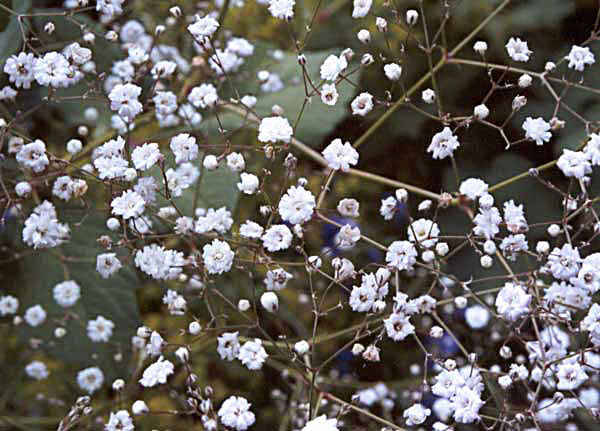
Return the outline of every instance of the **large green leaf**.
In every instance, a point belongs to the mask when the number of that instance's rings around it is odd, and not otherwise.
[[[102,368],[108,379],[124,375],[123,365],[128,363],[130,352],[131,338],[140,321],[135,289],[140,284],[134,272],[127,264],[109,279],[102,279],[96,269],[96,256],[106,251],[96,242],[99,236],[107,233],[101,217],[94,215],[87,216],[82,210],[59,209],[59,220],[69,223],[72,233],[71,240],[58,248],[47,250],[37,250],[20,261],[14,278],[10,278],[14,283],[12,291],[18,295],[22,312],[32,305],[41,304],[48,313],[46,321],[34,329],[23,322],[20,333],[25,341],[34,338],[43,340],[41,348],[78,369],[96,364]],[[81,288],[81,299],[72,307],[65,309],[57,305],[53,297],[52,289],[56,284],[66,280],[75,280]],[[88,338],[86,328],[88,320],[95,319],[99,314],[115,323],[112,338],[106,343],[94,343]],[[53,337],[54,329],[60,326],[67,328],[67,334],[62,338]],[[1,270],[10,273],[16,269],[3,265]],[[116,353],[121,353],[123,357],[121,364],[115,360]]]

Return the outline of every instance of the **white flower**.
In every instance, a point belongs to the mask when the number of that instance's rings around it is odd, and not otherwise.
[[[178,163],[186,162],[195,160],[198,156],[198,146],[196,143],[196,138],[186,133],[182,133],[173,137],[170,141],[170,147],[172,151],[175,156],[175,162]]]
[[[467,386],[463,386],[457,389],[456,393],[451,400],[454,406],[454,419],[460,423],[471,423],[476,421],[480,418],[478,414],[479,409],[484,405],[484,403],[477,392]]]
[[[337,424],[338,420],[336,418],[328,419],[326,415],[321,415],[312,420],[308,421],[301,431],[339,431]]]
[[[33,327],[36,327],[42,324],[46,320],[47,314],[43,307],[40,305],[34,305],[36,306],[29,307],[24,314],[24,318],[27,323],[28,324]]]
[[[322,79],[329,81],[335,81],[343,71],[347,68],[348,64],[346,58],[343,54],[339,56],[332,55],[328,56],[322,64],[320,68],[320,75]]]
[[[47,53],[42,57],[38,58],[34,66],[34,75],[37,82],[43,86],[49,86],[57,88],[62,87],[66,87],[70,84],[77,69],[73,68],[62,54],[52,51]]]
[[[392,313],[388,318],[384,320],[384,324],[388,336],[395,341],[399,341],[404,340],[408,336],[415,333],[415,328],[410,322],[410,317],[402,313]]]
[[[122,263],[120,261],[116,256],[116,253],[105,253],[97,256],[97,263],[96,268],[102,277],[103,278],[107,278],[117,271],[122,267]]]
[[[49,164],[49,160],[46,154],[46,146],[44,142],[38,139],[28,144],[23,145],[16,155],[16,159],[18,163],[32,170],[36,173],[42,172]]]
[[[316,203],[314,195],[309,191],[300,186],[291,186],[282,197],[279,203],[278,210],[280,215],[283,220],[293,224],[299,224],[307,222],[312,217]]]
[[[394,196],[390,196],[385,199],[381,200],[380,213],[384,218],[386,220],[391,220],[394,216],[396,209],[398,205],[398,202]]]
[[[228,167],[234,172],[241,172],[245,167],[245,161],[243,155],[239,153],[233,152],[226,156],[226,162]]]
[[[362,92],[351,102],[351,108],[354,115],[364,116],[368,114],[373,108],[374,104],[372,95],[366,92]]]
[[[408,241],[394,241],[388,248],[386,255],[386,263],[392,267],[401,270],[411,270],[416,262],[417,252],[413,244]]]
[[[336,138],[324,149],[322,153],[330,168],[336,170],[341,170],[346,172],[350,169],[350,165],[356,165],[358,162],[359,155],[349,142],[342,143],[342,139]]]
[[[110,414],[108,423],[105,426],[105,431],[134,431],[134,425],[131,416],[127,410],[120,410],[115,413],[111,412]]]
[[[577,276],[582,259],[577,248],[573,248],[569,243],[562,245],[562,248],[555,248],[548,257],[547,265],[554,278],[561,280],[568,280],[572,277]]]
[[[573,177],[577,179],[581,179],[592,171],[590,162],[584,152],[564,149],[562,154],[557,161],[557,165],[566,177]]]
[[[281,19],[289,19],[293,18],[294,14],[294,10],[295,0],[269,0],[269,11],[273,17]]]
[[[55,208],[50,202],[44,201],[34,209],[26,221],[22,233],[23,241],[30,246],[32,246],[36,249],[41,248],[51,248],[59,245],[68,239],[70,234],[68,225],[64,224],[58,222]]]
[[[583,150],[591,164],[595,166],[600,165],[600,134],[594,133],[589,135],[589,139],[586,145]]]
[[[408,229],[408,235],[409,241],[414,242],[425,248],[431,248],[436,244],[438,240],[437,238],[440,232],[438,225],[432,221],[427,219],[422,218],[413,222]]]
[[[392,81],[396,81],[396,80],[400,79],[402,72],[402,67],[396,63],[390,63],[385,65],[384,66],[384,73],[387,78]]]
[[[278,291],[284,289],[286,286],[287,282],[293,278],[293,275],[281,268],[276,268],[267,272],[264,282],[267,290],[273,291]]]
[[[261,238],[264,246],[268,251],[273,252],[286,249],[291,245],[292,239],[292,234],[290,230],[286,225],[279,224],[277,225],[273,225],[263,234]]]
[[[96,6],[96,10],[101,12],[109,17],[113,17],[122,14],[123,12],[122,6],[125,0],[98,0]]]
[[[248,341],[243,344],[240,349],[238,354],[238,358],[248,369],[253,370],[257,370],[261,369],[268,355],[262,345],[262,341],[260,339],[256,339],[253,341]],[[268,293],[275,294],[272,292],[266,292]]]
[[[157,91],[155,95],[152,99],[154,103],[157,117],[165,117],[169,115],[174,113],[177,109],[177,96],[173,93],[169,91]]]
[[[201,84],[201,85],[192,89],[188,96],[188,100],[191,104],[197,108],[211,108],[216,104],[218,100],[218,96],[216,88],[211,84]]]
[[[18,299],[13,296],[9,295],[0,296],[0,317],[16,313],[18,309],[19,305]]]
[[[94,320],[89,320],[87,326],[87,333],[89,338],[94,342],[107,342],[112,335],[114,327],[114,323],[100,315]]]
[[[11,55],[6,61],[3,71],[9,75],[9,82],[14,83],[17,88],[22,88],[29,89],[34,78],[34,68],[36,61],[34,54],[30,53],[21,52],[17,55]]]
[[[160,356],[157,361],[152,364],[145,369],[142,377],[139,381],[142,386],[147,387],[152,387],[157,385],[166,383],[167,379],[169,375],[173,374],[174,370],[174,365],[169,361]]]
[[[567,391],[575,389],[588,380],[588,376],[581,365],[575,360],[567,360],[558,364],[558,369],[556,376],[558,379],[557,389]]]
[[[260,142],[267,143],[271,142],[274,143],[280,142],[289,143],[293,134],[293,130],[287,119],[279,116],[273,117],[266,117],[261,120],[258,131],[258,139]]]
[[[243,172],[240,175],[240,181],[237,185],[238,190],[246,194],[250,195],[255,193],[258,188],[259,184],[259,180],[256,175]]]
[[[132,190],[125,191],[119,196],[113,199],[111,203],[112,211],[112,215],[121,216],[125,219],[134,218],[141,216],[145,208],[145,202],[141,196],[136,192]]]
[[[564,58],[569,61],[568,66],[570,68],[582,72],[586,65],[593,65],[595,62],[595,56],[588,47],[582,47],[575,45],[573,45],[568,55]]]
[[[480,104],[480,105],[475,106],[473,113],[474,117],[480,120],[482,120],[486,119],[489,115],[490,111],[488,107],[484,104]]]
[[[362,18],[366,16],[369,12],[370,9],[372,5],[372,0],[354,0],[353,3],[353,8],[352,17],[355,19]]]
[[[328,84],[330,83],[325,83],[321,88],[321,99],[323,103],[329,106],[334,106],[337,102],[339,95],[336,87],[334,83]]]
[[[144,144],[135,148],[132,153],[132,160],[136,169],[144,171],[149,169],[160,160],[161,154],[157,143],[144,143]]]
[[[104,381],[104,375],[101,369],[97,367],[89,367],[78,372],[77,377],[77,382],[80,388],[91,394],[95,392],[100,389]]]
[[[347,249],[351,248],[359,241],[361,237],[361,233],[359,227],[350,225],[351,224],[345,224],[339,231],[336,235],[334,241],[337,246],[342,249]]]
[[[203,253],[202,255],[205,268],[209,274],[221,274],[230,270],[233,263],[234,253],[231,249],[228,243],[217,239],[214,239],[211,244],[206,244],[203,248]]]
[[[521,62],[528,62],[532,51],[529,50],[527,42],[523,41],[519,38],[515,38],[511,37],[508,42],[505,46],[507,50],[508,54],[514,61]]]
[[[134,120],[137,115],[142,112],[143,108],[142,104],[138,100],[142,90],[140,86],[128,83],[126,84],[117,84],[110,92],[108,96],[111,102],[110,107],[113,111],[117,111],[118,114],[125,122],[130,123]]]
[[[57,284],[53,289],[53,296],[58,305],[62,307],[71,307],[77,302],[81,295],[80,292],[80,286],[76,282],[72,280],[68,280]]]
[[[25,371],[28,376],[36,380],[41,380],[46,379],[49,375],[48,369],[44,363],[40,361],[33,361],[25,367]]]
[[[534,119],[528,116],[522,126],[523,129],[526,133],[526,138],[535,141],[538,146],[540,146],[549,141],[552,136],[550,129],[551,127],[549,123],[545,121],[540,117]]]
[[[244,224],[240,226],[240,232],[239,230],[240,235],[246,238],[258,239],[263,235],[264,229],[257,223],[251,220],[247,220]]]
[[[68,154],[74,155],[81,151],[83,145],[80,139],[71,139],[67,142],[66,146]]]
[[[234,429],[238,431],[244,431],[254,424],[255,420],[255,415],[250,410],[251,404],[243,397],[231,396],[222,403],[220,408],[218,411],[218,415],[221,421],[226,427]]]
[[[526,293],[526,292],[522,286],[509,282],[507,282],[498,294],[495,303],[498,313],[508,320],[513,322],[529,311],[529,306],[532,300],[532,295]]]
[[[238,332],[226,332],[217,338],[218,344],[217,351],[222,360],[231,361],[238,357],[240,346],[238,336]]]
[[[453,135],[451,129],[445,126],[442,131],[435,134],[432,139],[431,143],[428,148],[426,152],[431,152],[434,159],[443,159],[447,157],[452,156],[454,152],[460,145],[457,136]]]
[[[337,210],[342,216],[347,217],[355,217],[353,218],[359,217],[359,203],[357,200],[349,198],[345,198],[340,200],[337,206]]]
[[[469,178],[461,183],[459,190],[460,194],[466,196],[471,200],[475,200],[480,197],[487,193],[488,188],[488,184],[482,180],[477,178]]]
[[[193,23],[187,27],[188,30],[195,39],[200,42],[204,42],[208,38],[209,38],[215,33],[219,26],[219,22],[215,19],[209,16],[204,16],[206,17],[199,18]]]
[[[409,426],[419,425],[425,422],[427,418],[431,413],[431,409],[427,409],[421,404],[417,404],[412,404],[412,406],[404,411],[403,416],[406,420],[406,424]]]
[[[153,330],[146,345],[146,353],[150,356],[158,356],[161,354],[164,344],[164,340],[160,334]]]

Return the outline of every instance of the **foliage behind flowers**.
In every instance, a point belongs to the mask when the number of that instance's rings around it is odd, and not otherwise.
[[[600,3],[527,0],[445,2],[242,0],[170,4],[129,0],[68,0],[62,3],[17,0],[0,3],[5,27],[1,34],[0,141],[1,230],[0,351],[0,429],[116,430],[157,429],[338,431],[343,430],[596,429],[599,419],[600,271],[597,167],[600,163],[599,80],[596,58],[600,26]]]

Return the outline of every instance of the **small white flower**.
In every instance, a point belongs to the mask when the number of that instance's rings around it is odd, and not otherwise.
[[[256,175],[243,172],[240,175],[240,181],[237,185],[238,190],[246,194],[250,195],[255,193],[259,186],[259,180]]]
[[[280,19],[284,19],[288,20],[293,18],[294,14],[294,10],[295,0],[269,0],[269,11],[273,17]]]
[[[540,117],[534,119],[528,116],[522,126],[523,129],[526,133],[526,138],[535,141],[538,146],[540,146],[549,141],[552,136],[550,129],[551,128],[550,124]]]
[[[253,412],[250,411],[251,404],[243,397],[231,396],[222,403],[218,411],[218,415],[221,421],[226,427],[234,429],[237,431],[244,431],[254,424],[255,420],[255,416]]]
[[[343,54],[339,56],[336,56],[332,54],[327,57],[323,63],[320,68],[320,75],[322,79],[329,81],[335,81],[343,71],[347,68],[348,64],[346,58]]]
[[[233,263],[234,253],[227,242],[221,241],[215,238],[210,244],[206,244],[203,248],[203,253],[202,255],[205,268],[209,274],[221,274],[230,270]]]
[[[324,149],[322,153],[330,168],[336,170],[341,170],[346,172],[350,169],[350,165],[355,166],[358,162],[359,155],[349,142],[342,143],[342,139],[336,138]]]
[[[527,42],[523,41],[519,38],[515,38],[511,37],[508,42],[505,46],[507,50],[508,54],[514,61],[521,62],[528,62],[532,51],[529,50]]]
[[[353,7],[352,18],[356,19],[365,17],[369,12],[372,5],[372,0],[353,0]]]
[[[364,116],[368,114],[373,108],[374,104],[372,95],[366,92],[362,92],[351,102],[351,108],[354,115]]]
[[[267,117],[262,119],[259,128],[258,141],[265,143],[275,143],[279,142],[290,143],[293,134],[293,130],[287,119],[279,116]]]
[[[321,88],[321,99],[323,103],[329,106],[334,106],[337,102],[339,95],[336,87],[334,83],[328,84],[330,83],[325,83]]]
[[[135,148],[132,153],[132,160],[136,169],[144,171],[149,169],[157,163],[160,159],[162,155],[161,154],[157,143],[146,143],[142,145]]]
[[[104,380],[104,375],[101,369],[97,367],[89,367],[78,372],[77,377],[77,382],[80,388],[91,394],[95,392],[103,386]]]
[[[431,152],[434,159],[443,159],[447,157],[452,156],[454,152],[460,145],[457,137],[452,132],[450,128],[446,127],[441,131],[435,134],[432,139],[431,143],[428,148],[426,152]]]
[[[565,59],[569,61],[568,66],[570,68],[582,72],[586,65],[593,65],[595,62],[595,56],[591,51],[589,47],[581,47],[573,44],[569,53],[565,58]]]
[[[394,81],[400,79],[402,72],[402,67],[396,63],[391,63],[384,65],[384,71],[385,75],[389,80]]]

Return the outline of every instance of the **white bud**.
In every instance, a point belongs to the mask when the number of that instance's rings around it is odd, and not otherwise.
[[[480,263],[483,268],[489,268],[491,267],[493,263],[493,259],[489,255],[485,255],[480,258]]]
[[[77,132],[80,136],[84,137],[88,135],[89,134],[89,130],[87,126],[83,125],[81,125],[77,128]]]
[[[309,351],[310,347],[309,343],[305,340],[301,340],[294,344],[294,349],[297,354],[302,355],[303,355]]]
[[[435,248],[436,252],[439,256],[446,256],[446,255],[449,251],[449,247],[447,243],[445,242],[440,242],[438,243],[437,243]]]
[[[59,339],[64,337],[65,336],[67,332],[65,328],[61,327],[57,327],[54,331],[54,336]]]
[[[408,197],[408,193],[406,189],[402,188],[395,190],[395,196],[398,201],[404,203],[407,201]]]
[[[409,26],[414,26],[417,22],[419,17],[419,13],[415,10],[411,9],[406,12],[406,21]]]
[[[425,103],[430,104],[434,103],[436,96],[434,90],[433,90],[429,88],[422,92],[422,99]]]
[[[106,227],[111,231],[116,231],[119,227],[120,225],[119,220],[113,217],[110,217],[106,222]]]
[[[422,253],[422,260],[426,263],[430,263],[435,260],[435,253],[431,250],[427,250]]]
[[[444,332],[442,328],[439,326],[433,326],[430,330],[429,335],[433,338],[438,339],[442,337]]]
[[[486,105],[485,104],[481,104],[474,107],[474,117],[480,120],[483,120],[487,118],[490,112]]]
[[[539,241],[536,245],[536,251],[539,253],[544,254],[548,252],[550,248],[550,244],[546,241]]]
[[[559,235],[561,230],[559,225],[555,224],[551,224],[547,229],[548,234],[552,237],[555,237]]]
[[[51,34],[53,33],[55,29],[55,25],[51,22],[47,22],[44,27],[44,31],[49,34]]]
[[[556,68],[556,64],[553,62],[550,61],[546,63],[544,68],[547,73],[551,72]]]
[[[371,35],[369,31],[366,29],[362,29],[357,33],[357,37],[360,42],[366,44],[370,43],[371,39]]]
[[[367,66],[373,63],[374,63],[374,59],[372,55],[369,53],[365,53],[361,58],[361,64],[365,66]]]
[[[447,359],[444,363],[444,365],[443,365],[445,369],[451,371],[455,369],[456,369],[456,361],[452,359]]]
[[[269,291],[262,294],[260,300],[261,304],[266,311],[271,312],[277,312],[279,305],[278,296],[273,292]]]
[[[149,412],[149,409],[146,403],[142,400],[136,400],[132,405],[132,411],[134,415],[141,415],[145,414]]]
[[[499,377],[498,380],[497,379],[499,386],[503,389],[507,389],[511,386],[513,382],[509,375],[506,375]]]
[[[432,205],[432,201],[428,199],[423,201],[417,206],[418,211],[426,211],[430,209]]]
[[[217,168],[218,166],[218,161],[215,155],[208,155],[204,157],[203,164],[204,168],[208,170],[213,170]]]
[[[176,357],[183,363],[187,363],[189,359],[189,351],[188,349],[184,347],[179,347],[175,352]]]
[[[380,300],[373,302],[372,311],[375,313],[380,313],[384,311],[386,307],[386,305],[385,301],[381,300]]]
[[[387,27],[388,27],[387,21],[383,18],[381,17],[377,17],[376,20],[376,25],[377,29],[381,32],[383,32],[387,31]]]
[[[356,356],[360,355],[364,350],[365,348],[362,344],[358,343],[355,343],[352,348],[352,354]]]
[[[462,309],[466,307],[468,302],[467,298],[463,297],[464,296],[459,296],[454,299],[454,302],[457,307],[457,308]]]
[[[188,326],[188,332],[192,335],[197,335],[201,332],[202,328],[200,324],[196,321],[192,321]]]
[[[493,240],[488,240],[484,242],[483,248],[485,253],[489,255],[495,254],[495,253],[497,249],[495,244]]]
[[[90,44],[94,44],[95,40],[95,36],[93,33],[89,32],[88,32],[83,35],[83,39],[86,43]]]
[[[123,379],[117,379],[113,382],[112,386],[112,389],[117,392],[122,390],[125,387],[125,383]]]
[[[137,328],[137,336],[141,338],[148,338],[152,334],[152,330],[149,328],[145,326],[141,326]]]
[[[512,351],[509,346],[502,346],[499,351],[500,356],[504,359],[508,359],[512,357]]]
[[[81,151],[81,150],[83,146],[82,142],[78,139],[72,139],[67,142],[67,143],[66,147],[69,154],[74,155]]]
[[[244,312],[250,309],[251,304],[250,303],[247,299],[240,299],[238,303],[238,309],[240,312]]]
[[[182,13],[180,7],[176,5],[170,8],[169,11],[172,16],[176,18],[180,18],[182,15]]]
[[[521,75],[518,81],[518,83],[519,87],[524,88],[525,88],[529,87],[532,83],[532,77],[528,74],[524,74],[522,75]]]
[[[156,37],[158,37],[162,35],[166,30],[166,27],[163,25],[156,25],[154,33]]]
[[[486,42],[484,41],[477,41],[473,46],[474,51],[479,54],[483,56],[486,52],[488,48],[488,46]]]
[[[29,196],[32,190],[31,186],[28,182],[24,181],[20,181],[22,182],[17,183],[15,187],[15,191],[18,197],[25,197]]]

